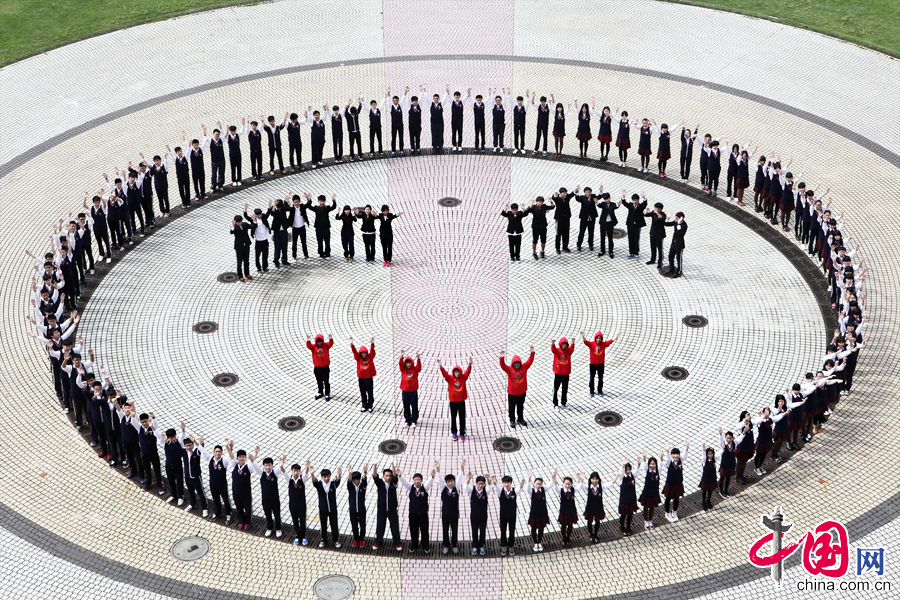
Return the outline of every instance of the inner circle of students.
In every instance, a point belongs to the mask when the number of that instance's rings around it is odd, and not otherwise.
[[[434,464],[429,473],[407,473],[394,463],[318,469],[301,457],[259,457],[259,446],[248,452],[227,439],[209,441],[170,415],[164,428],[140,398],[129,398],[77,334],[82,287],[99,262],[109,263],[170,215],[169,170],[173,162],[182,210],[224,191],[227,163],[233,188],[242,186],[243,139],[248,146],[252,180],[286,173],[281,131],[286,130],[290,171],[321,168],[327,129],[331,129],[334,163],[344,163],[344,138],[348,138],[350,162],[384,156],[382,112],[389,115],[392,159],[419,154],[423,114],[429,116],[432,154],[463,152],[462,135],[467,121],[474,125],[475,145],[466,152],[506,153],[506,125],[512,124],[515,154],[526,154],[526,124],[533,114],[537,134],[531,155],[546,158],[551,121],[555,158],[562,158],[568,119],[574,107],[580,159],[586,159],[596,123],[601,162],[607,161],[614,138],[619,168],[627,170],[632,128],[637,129],[639,172],[649,174],[655,139],[658,177],[666,178],[674,134],[680,143],[679,178],[689,186],[697,143],[701,189],[717,197],[723,152],[727,161],[725,201],[744,207],[754,150],[708,133],[698,140],[699,125],[657,123],[653,118],[631,119],[627,111],[585,103],[566,104],[529,91],[513,99],[509,89],[471,96],[473,90],[428,94],[420,84],[421,99],[406,88],[402,96],[387,94],[364,109],[362,96],[345,104],[276,117],[240,118],[240,125],[218,122],[210,138],[205,124],[200,139],[183,132],[181,145],[119,170],[94,194],[85,191],[82,212],[53,226],[52,251],[27,255],[34,261],[32,337],[45,346],[60,406],[109,466],[186,511],[250,531],[253,490],[261,495],[266,537],[283,538],[280,481],[286,486],[293,544],[341,548],[344,539],[338,531],[337,492],[348,493],[352,548],[401,551],[398,488],[408,495],[409,553],[430,553],[429,503],[440,503],[441,554],[459,554],[458,523],[468,504],[472,556],[484,556],[490,495],[498,497],[501,556],[516,554],[516,514],[527,505],[531,552],[544,552],[544,532],[550,523],[549,498],[556,498],[562,548],[584,535],[592,544],[601,541],[600,525],[607,519],[603,494],[617,496],[620,535],[631,536],[633,515],[641,511],[645,531],[654,530],[654,512],[662,503],[667,521],[675,523],[686,483],[699,486],[704,511],[713,509],[713,492],[722,501],[731,495],[732,478],[741,488],[751,480],[745,466],[752,460],[755,479],[814,439],[851,389],[867,318],[864,314],[866,267],[843,237],[844,218],[832,215],[827,189],[820,195],[773,155],[757,157],[753,193],[754,210],[804,247],[828,280],[836,326],[820,365],[773,396],[774,400],[743,410],[729,427],[718,427],[718,447],[702,447],[699,458],[689,458],[690,443],[623,458],[621,468],[604,482],[599,472],[550,473],[472,473],[465,466]],[[666,276],[680,278],[687,225],[681,211],[671,220],[658,202],[649,207],[646,195],[622,193],[615,202],[611,193],[578,186],[504,206],[498,216],[507,220],[510,261],[519,262],[525,217],[531,217],[533,260],[544,260],[549,212],[556,223],[555,252],[569,254],[570,201],[580,203],[577,250],[594,251],[594,225],[600,221],[600,257],[614,258],[613,234],[617,210],[625,210],[629,258],[640,259],[640,232],[649,223],[650,260],[645,263],[663,269],[663,239],[672,231]],[[319,258],[330,258],[331,220],[340,221],[344,261],[355,261],[354,224],[359,222],[366,262],[376,261],[376,222],[385,267],[392,266],[393,224],[404,212],[392,212],[389,206],[338,209],[336,194],[290,194],[230,219],[239,282],[253,281],[248,260],[252,241],[257,276],[269,270],[269,240],[274,240],[274,266],[287,268],[289,239],[293,261],[309,258],[306,229],[312,223]],[[467,381],[474,366],[471,356],[464,367],[436,364],[447,384],[449,444],[466,444]],[[507,376],[509,427],[526,427],[527,372],[536,356],[533,345],[527,358],[499,356],[498,377]],[[397,363],[406,428],[418,427],[418,376],[423,367],[419,354],[401,352]],[[356,360],[362,412],[374,411],[375,338],[358,347],[351,337],[346,346]],[[564,337],[552,343],[555,411],[566,411],[575,343]],[[336,342],[329,333],[306,336],[317,387],[315,398],[330,402],[330,354]],[[605,352],[618,337],[580,333],[590,373],[589,396],[604,395]],[[307,482],[314,488],[321,532],[307,531]],[[377,529],[374,538],[365,535],[367,503],[375,503]],[[313,161],[303,166],[301,128],[308,127]],[[450,108],[451,147],[444,148],[445,108]],[[369,153],[362,152],[361,124],[368,115]],[[485,148],[486,120],[492,121],[492,147]],[[580,511],[587,524],[587,534],[575,530]],[[263,171],[263,137],[267,142],[269,170]],[[377,494],[367,497],[370,476]],[[160,209],[154,212],[153,189]]]

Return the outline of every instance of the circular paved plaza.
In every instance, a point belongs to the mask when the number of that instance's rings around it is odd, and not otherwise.
[[[795,586],[809,576],[796,556],[786,562],[783,589],[747,561],[747,548],[766,532],[758,519],[782,505],[794,539],[827,518],[846,524],[852,548],[884,548],[889,562],[900,546],[897,477],[884,459],[896,453],[896,248],[884,218],[900,188],[900,140],[888,125],[900,119],[900,62],[821,35],[737,15],[658,2],[608,2],[581,19],[577,6],[542,7],[509,0],[440,6],[419,14],[400,1],[324,6],[286,0],[191,15],[79,42],[0,69],[3,131],[22,131],[0,143],[0,197],[9,215],[0,292],[4,305],[1,438],[8,455],[0,482],[0,552],[10,568],[0,579],[6,598],[82,598],[426,598],[436,594],[488,598],[814,597]],[[563,158],[511,155],[512,127],[506,126],[506,153],[476,153],[469,109],[460,153],[432,154],[426,116],[420,156],[334,164],[329,128],[323,168],[288,174],[222,193],[183,212],[171,179],[172,217],[88,277],[77,333],[118,387],[166,428],[184,423],[209,446],[232,438],[236,447],[333,469],[394,462],[408,476],[440,462],[443,473],[465,471],[522,477],[597,471],[608,484],[623,460],[689,441],[679,522],[669,523],[659,509],[650,532],[637,514],[633,537],[620,535],[617,489],[607,491],[599,544],[590,544],[582,518],[572,548],[563,548],[555,497],[542,553],[532,553],[526,498],[518,503],[516,556],[501,556],[497,498],[490,498],[486,556],[472,557],[467,498],[459,521],[461,555],[442,556],[440,501],[434,485],[430,513],[431,554],[411,554],[405,489],[399,502],[402,551],[369,549],[376,525],[374,486],[370,488],[366,549],[351,548],[348,494],[343,484],[336,497],[343,548],[320,550],[316,493],[307,493],[310,547],[293,546],[286,484],[281,484],[284,538],[268,537],[257,483],[249,532],[184,511],[105,464],[59,408],[44,348],[30,337],[32,262],[23,252],[46,253],[51,228],[104,183],[101,174],[172,147],[221,121],[296,111],[411,89],[424,97],[450,90],[529,89],[566,103],[595,101],[671,124],[683,121],[783,160],[812,187],[830,188],[831,210],[844,216],[843,239],[864,258],[867,326],[853,390],[807,447],[758,477],[704,511],[699,496],[701,445],[718,447],[718,428],[734,429],[742,410],[756,411],[821,364],[835,324],[825,277],[801,245],[752,210],[724,199],[724,174],[717,199],[701,192],[696,160],[687,184],[679,183],[676,147],[665,179],[639,172],[635,147],[625,169],[600,160],[597,139],[579,160],[572,113]],[[689,222],[682,278],[665,277],[651,264],[645,228],[640,259],[627,259],[627,239],[616,236],[616,258],[599,257],[600,227],[592,251],[577,251],[578,205],[573,199],[570,254],[555,253],[551,221],[545,259],[532,259],[527,218],[520,262],[510,263],[502,208],[552,194],[561,187],[643,194]],[[220,281],[236,269],[228,226],[231,216],[307,190],[355,207],[388,203],[395,214],[393,265],[367,264],[357,228],[355,262],[342,261],[338,222],[331,227],[332,259],[318,259],[309,233],[310,257],[257,276],[251,251],[252,282]],[[510,427],[499,352],[526,357],[531,344],[538,353],[528,375],[527,426]],[[467,440],[450,439],[447,387],[435,363],[462,364],[472,355]],[[403,351],[422,355],[418,428],[404,423],[397,361]],[[373,412],[362,414],[349,339],[377,345]],[[554,411],[551,338],[576,340],[567,409]],[[604,396],[589,396],[587,356],[579,332],[620,337],[608,350]],[[318,398],[306,338],[317,333],[332,334],[330,402]],[[695,22],[722,38],[745,40],[737,53],[710,53],[702,36],[671,36],[673,24]],[[145,61],[162,47],[187,49],[164,57],[164,65],[106,89],[95,82],[120,78],[123,62]],[[271,22],[282,23],[278,48],[262,43]],[[597,47],[588,21],[603,23],[603,45]],[[534,147],[534,121],[529,117],[525,148]],[[641,17],[648,27],[638,40],[631,25]],[[298,15],[315,13],[317,36]],[[302,128],[304,161],[309,160],[309,132]],[[843,86],[822,86],[825,71]],[[565,44],[547,30],[566,30]],[[684,379],[663,376],[677,366]]]

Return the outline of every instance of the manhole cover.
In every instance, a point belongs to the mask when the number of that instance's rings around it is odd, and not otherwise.
[[[622,416],[618,413],[613,411],[602,411],[595,416],[595,422],[604,427],[613,427],[621,424],[622,420]]]
[[[455,207],[461,204],[461,200],[457,198],[453,197],[445,197],[438,200],[438,204],[443,207]]]
[[[205,538],[194,536],[181,538],[173,544],[170,551],[172,556],[177,559],[183,561],[194,561],[203,558],[208,552],[210,548],[209,542]]]
[[[232,283],[238,281],[239,277],[237,273],[231,272],[221,273],[217,278],[217,281],[224,283]]]
[[[215,376],[212,381],[216,386],[221,387],[228,387],[234,385],[239,379],[237,375],[232,373],[222,373]]]
[[[664,369],[662,373],[663,377],[672,380],[681,380],[685,379],[688,375],[688,371],[686,369],[679,367],[669,367]]]
[[[343,600],[351,596],[355,590],[355,583],[348,577],[341,575],[328,575],[319,579],[314,583],[313,590],[316,597],[321,600]]]
[[[493,445],[494,450],[503,453],[510,453],[518,451],[521,447],[521,443],[518,439],[510,437],[501,437],[494,440]]]
[[[699,315],[689,315],[684,317],[682,321],[686,326],[694,328],[699,328],[704,327],[708,324],[708,320],[706,318]]]
[[[613,238],[615,239],[619,239],[624,238],[627,236],[627,232],[624,230],[620,228],[614,228],[613,234]]]
[[[296,431],[303,428],[306,424],[304,418],[297,416],[288,417],[282,418],[278,423],[279,428],[286,431]]]
[[[210,321],[202,321],[195,324],[192,329],[195,333],[202,334],[208,334],[217,331],[218,327],[217,323]]]
[[[398,439],[393,439],[382,442],[379,446],[380,453],[390,455],[397,455],[403,453],[407,447],[405,442]]]

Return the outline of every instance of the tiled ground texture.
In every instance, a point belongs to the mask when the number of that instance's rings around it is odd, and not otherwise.
[[[766,152],[776,147],[783,156],[792,152],[809,180],[823,179],[834,190],[835,205],[853,215],[848,229],[863,246],[874,275],[868,280],[873,345],[862,362],[857,400],[878,391],[879,403],[851,402],[821,439],[828,451],[802,453],[762,484],[719,506],[713,515],[701,515],[655,532],[658,541],[641,535],[627,541],[561,554],[516,559],[503,565],[502,594],[519,596],[531,589],[554,589],[544,595],[589,596],[682,581],[690,574],[701,578],[678,589],[698,591],[737,580],[728,572],[715,582],[715,573],[744,563],[742,550],[724,550],[714,539],[735,539],[734,548],[743,549],[756,534],[746,520],[791,496],[791,513],[798,528],[809,527],[825,514],[849,520],[896,493],[896,482],[886,469],[861,481],[855,465],[882,457],[884,448],[867,443],[871,439],[896,439],[896,426],[889,417],[894,399],[892,366],[896,364],[893,308],[897,287],[896,276],[888,270],[889,236],[872,225],[884,212],[861,188],[847,186],[860,169],[866,169],[872,188],[896,194],[896,168],[859,145],[851,145],[831,131],[768,107],[706,89],[700,98],[694,86],[610,71],[514,64],[513,86],[555,91],[560,98],[591,95],[583,81],[612,97],[603,101],[665,119],[700,121],[714,133],[726,132],[734,139],[754,138]],[[4,374],[4,396],[16,410],[3,412],[2,433],[8,444],[23,446],[40,438],[52,449],[47,458],[34,456],[6,466],[2,502],[27,518],[91,550],[147,571],[132,581],[139,585],[156,574],[249,594],[283,597],[309,587],[319,573],[342,572],[354,578],[363,597],[388,597],[400,594],[396,587],[377,584],[396,580],[401,562],[329,553],[306,553],[290,579],[271,580],[271,562],[248,561],[242,556],[265,554],[275,561],[296,559],[293,548],[202,523],[131,489],[91,457],[61,416],[47,418],[49,382],[41,353],[25,336],[27,278],[23,261],[18,269],[9,269],[2,290],[4,308],[13,316],[2,353],[7,364],[21,365],[14,379]],[[58,214],[75,207],[82,190],[98,184],[94,169],[77,170],[85,164],[102,171],[133,158],[128,148],[156,151],[165,143],[177,143],[177,132],[193,121],[281,111],[358,94],[360,87],[375,98],[384,92],[383,67],[373,65],[286,76],[214,90],[129,114],[102,129],[76,136],[3,177],[4,200],[33,191],[33,178],[70,163],[76,169],[74,178],[51,180],[46,186],[46,220],[34,219],[9,233],[8,247],[38,249],[50,223]],[[172,540],[198,529],[213,542],[213,554],[193,565],[173,564],[167,553]],[[432,89],[448,81],[460,87],[491,66],[489,62],[447,62],[443,71],[424,83]],[[85,493],[72,494],[71,477],[65,472],[75,458],[83,460],[83,477],[102,482],[88,505]],[[687,546],[697,550],[677,565],[662,563],[659,548]],[[659,564],[659,579],[648,584],[635,576],[634,564]],[[459,569],[451,563],[429,564],[432,587],[450,569]],[[117,523],[100,517],[120,510],[124,503],[137,518]],[[838,54],[846,49],[848,65],[859,50],[818,37]],[[765,63],[750,60],[736,65],[726,76],[741,82],[741,70]],[[590,590],[582,583],[589,572],[611,573]],[[886,103],[882,115],[896,109],[890,94],[877,96]],[[818,478],[830,480],[828,497],[821,496]],[[827,103],[810,93],[810,111]],[[895,61],[870,71],[890,75]],[[296,100],[297,89],[310,90],[308,99]],[[858,457],[852,465],[837,460],[844,456]],[[741,589],[735,595],[755,596],[753,589]],[[764,95],[784,93],[774,85]],[[860,525],[871,526],[871,517],[861,517]],[[757,22],[741,18],[740,23],[755,27]],[[808,56],[804,47],[790,55]],[[57,509],[63,503],[70,509],[64,515]],[[465,572],[479,576],[472,563]],[[819,61],[825,52],[809,52]],[[48,472],[39,488],[39,472]],[[106,131],[118,132],[113,143]],[[882,58],[864,51],[873,62]],[[629,544],[625,554],[619,543]]]

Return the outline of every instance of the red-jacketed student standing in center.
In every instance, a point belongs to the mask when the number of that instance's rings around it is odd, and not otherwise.
[[[568,385],[571,372],[571,357],[574,351],[574,347],[569,344],[567,338],[563,337],[559,339],[559,344],[558,348],[555,341],[551,340],[551,350],[554,356],[553,366],[554,378],[554,393],[553,402],[555,410],[559,412],[558,393],[560,386],[562,389],[562,407],[566,407],[567,403],[567,397]]]
[[[311,350],[314,368],[314,374],[316,379],[318,391],[314,399],[320,399],[324,397],[326,401],[330,401],[330,355],[329,351],[334,342],[330,334],[327,342],[322,334],[315,334],[315,344],[310,342],[310,337],[307,335],[306,347]]]
[[[357,375],[358,379],[362,405],[361,412],[373,412],[374,399],[373,386],[373,378],[376,374],[374,362],[375,354],[374,341],[374,337],[370,339],[370,347],[361,346],[358,351],[353,342],[352,336],[350,340],[351,349],[357,365]]]
[[[590,349],[590,379],[589,384],[590,396],[594,397],[594,379],[596,374],[598,377],[598,384],[597,391],[601,397],[604,395],[603,389],[605,362],[605,349],[619,338],[619,333],[611,340],[604,340],[602,332],[596,331],[593,341],[588,341],[583,331],[580,333],[584,343]]]
[[[451,424],[451,436],[454,441],[460,440],[465,442],[466,436],[466,405],[467,393],[466,382],[471,372],[473,361],[471,355],[468,360],[468,366],[464,372],[460,366],[454,366],[450,373],[444,368],[440,360],[436,360],[444,378],[448,384],[448,393]],[[459,428],[457,428],[457,419],[459,419]]]
[[[422,368],[420,356],[417,352],[415,362],[413,362],[412,356],[406,356],[402,349],[399,364],[401,375],[400,388],[405,422],[407,427],[416,428],[419,415],[418,406],[418,387],[419,389],[418,376]]]
[[[515,429],[517,424],[528,426],[523,414],[525,398],[527,391],[527,372],[533,362],[535,356],[534,347],[531,345],[529,357],[524,363],[518,355],[513,356],[511,363],[507,365],[505,359],[505,351],[501,351],[499,360],[501,369],[507,374],[508,380],[507,390],[508,394],[508,415],[511,428]]]

